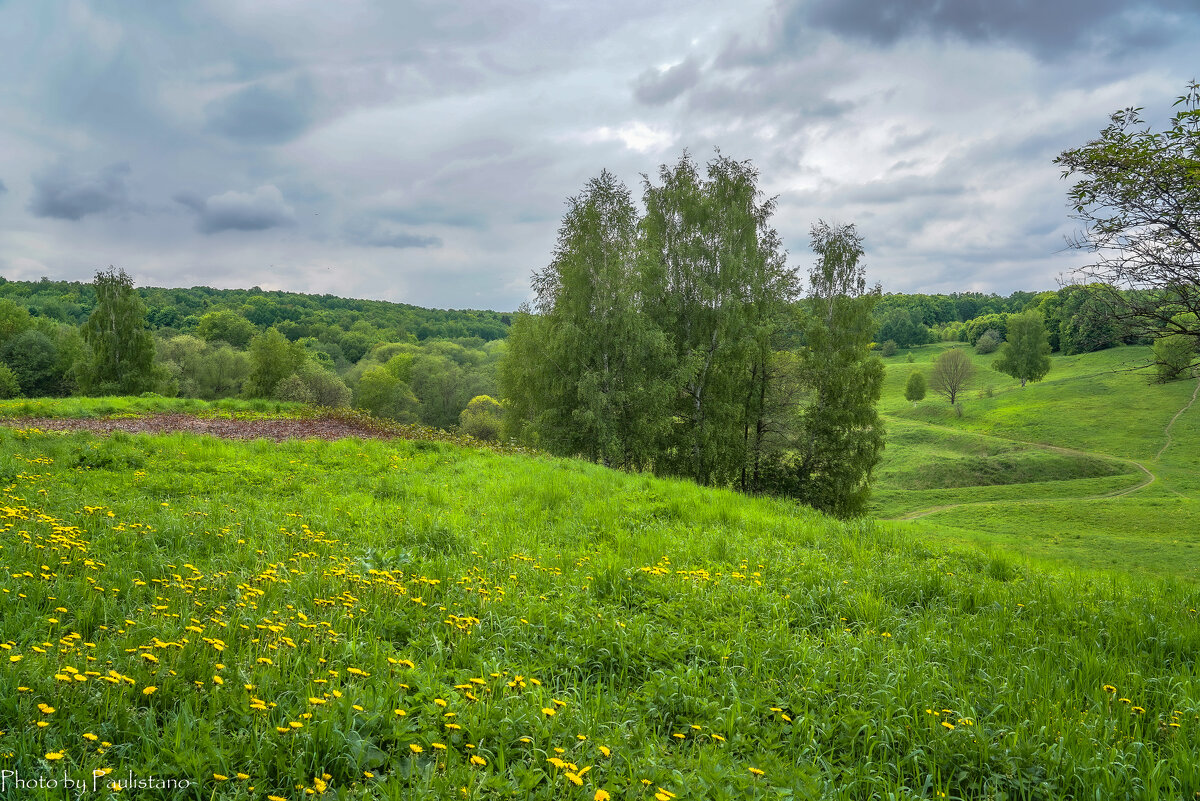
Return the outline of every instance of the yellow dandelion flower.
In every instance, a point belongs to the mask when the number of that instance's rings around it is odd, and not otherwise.
[[[150,662],[156,663],[159,661],[156,656],[152,654],[147,652],[140,653],[140,657]]]
[[[577,786],[583,786],[583,781],[581,777],[574,773],[566,770],[565,774],[566,778],[573,784]]]
[[[594,796],[594,801],[610,801],[611,797],[609,793],[602,789],[598,789]]]
[[[423,753],[424,749],[420,746],[416,744],[409,744],[410,751],[414,754],[419,754]]]
[[[45,754],[45,759],[51,761],[61,760],[64,756],[63,752],[49,752]]]
[[[447,701],[441,698],[435,698],[434,701],[435,705],[443,708],[447,707]]]
[[[317,705],[321,705],[326,703],[325,699],[315,697],[311,697],[308,699],[310,704]]]
[[[755,776],[760,776],[764,775],[764,771],[760,769],[753,767],[749,767],[749,772]]]
[[[91,741],[97,741],[98,739],[97,735],[89,732],[82,735],[84,739]]]
[[[554,716],[557,712],[552,708],[546,707],[541,709],[542,713],[547,716]]]
[[[155,686],[146,686],[142,691],[143,695],[149,696],[156,692],[158,688]]]
[[[479,766],[486,766],[487,760],[477,755],[472,755],[469,760],[471,764]]]
[[[214,675],[212,678],[214,684],[221,685],[225,684],[223,678],[218,675]]]
[[[604,755],[602,756],[609,757],[611,753],[610,749],[606,746],[601,745],[598,750]]]
[[[213,773],[213,778],[218,781],[227,781],[229,777],[222,774],[217,773]]]
[[[398,708],[394,710],[396,716],[406,716],[406,711]]]
[[[947,721],[941,721],[941,725],[949,730],[953,730],[955,728],[954,724]]]
[[[432,743],[432,747],[436,750],[446,750],[447,746],[445,744],[438,742],[434,742],[436,743]]]

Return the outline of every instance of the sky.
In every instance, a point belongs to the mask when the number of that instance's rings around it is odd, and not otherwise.
[[[433,307],[511,310],[531,297],[530,275],[549,263],[566,200],[606,168],[640,197],[644,178],[688,152],[703,163],[717,152],[755,163],[764,195],[778,197],[773,223],[801,276],[811,265],[808,228],[818,220],[854,224],[865,237],[867,274],[888,292],[1048,290],[1087,257],[1065,245],[1080,224],[1071,219],[1056,154],[1096,138],[1115,110],[1138,105],[1156,129],[1170,118],[1173,102],[1200,73],[1200,4],[1193,0],[817,0],[662,2],[423,2],[272,0],[127,1],[0,0],[0,277],[86,280],[110,264],[125,269],[139,285],[264,288],[389,300]]]

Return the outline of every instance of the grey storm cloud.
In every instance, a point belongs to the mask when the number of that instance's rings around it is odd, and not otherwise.
[[[406,230],[392,222],[385,220],[368,218],[351,220],[345,227],[346,237],[351,243],[372,247],[399,248],[435,248],[443,246],[441,237],[416,234]]]
[[[118,212],[131,209],[127,181],[131,169],[127,162],[113,164],[94,172],[75,172],[65,165],[60,163],[34,175],[32,179],[34,192],[29,204],[29,209],[35,216],[76,221],[87,215],[113,211]]]
[[[1195,75],[1200,6],[1197,0],[811,0],[567,3],[538,0],[469,4],[375,0],[289,0],[287,4],[199,0],[189,3],[49,3],[38,0],[0,0],[0,30],[22,32],[0,50],[0,173],[8,188],[0,202],[0,275],[89,279],[98,252],[166,285],[262,286],[399,300],[423,305],[515,308],[529,296],[529,270],[550,259],[564,202],[604,168],[621,176],[638,195],[638,178],[687,149],[703,162],[714,149],[759,167],[764,194],[780,198],[773,223],[798,263],[806,263],[809,224],[820,218],[857,222],[868,237],[869,270],[891,291],[976,288],[1000,291],[1051,286],[1068,265],[1059,230],[1074,225],[1053,155],[1094,138],[1114,109],[1141,105],[1157,126],[1172,113],[1171,102]],[[63,236],[63,220],[86,221]]]
[[[634,96],[639,102],[653,106],[668,103],[698,84],[700,77],[700,66],[694,59],[690,57],[684,61],[662,70],[652,68],[640,74],[634,85]]]
[[[294,210],[287,204],[278,188],[273,185],[264,185],[249,193],[231,191],[205,198],[189,193],[178,193],[174,199],[197,214],[197,230],[207,235],[229,230],[244,231],[258,231],[293,224],[295,220]]]
[[[0,180],[0,194],[3,194],[7,192],[7,187],[3,181],[4,180]]]
[[[874,0],[814,0],[795,4],[785,11],[786,27],[795,31],[808,24],[840,34],[864,38],[877,44],[889,45],[906,36],[921,34],[958,37],[969,42],[1002,42],[1024,47],[1044,57],[1058,56],[1087,43],[1089,39],[1107,34],[1120,49],[1128,49],[1130,40],[1149,48],[1176,34],[1172,19],[1176,13],[1200,18],[1200,7],[1191,0],[1147,0],[1138,3],[1127,0],[933,0],[893,0],[884,4]],[[1109,30],[1119,24],[1120,30]]]
[[[205,109],[208,129],[235,140],[250,144],[276,144],[288,141],[303,133],[316,118],[317,97],[311,81],[302,77],[277,85],[261,82],[252,84],[208,104]]]

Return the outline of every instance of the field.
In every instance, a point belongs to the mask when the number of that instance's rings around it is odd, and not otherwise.
[[[9,782],[4,798],[61,798],[62,791],[14,784],[64,776],[138,798],[630,798],[1181,798],[1200,790],[1200,590],[1190,580],[1054,567],[949,541],[971,539],[965,528],[929,523],[963,511],[986,523],[985,506],[951,508],[910,523],[834,521],[785,501],[752,498],[566,460],[499,453],[426,440],[228,441],[205,436],[63,433],[0,427],[0,647],[0,776]],[[1037,486],[1054,477],[1094,495],[1142,481],[1131,460],[1156,467],[1137,518],[1187,488],[1186,462],[1154,461],[1154,443],[1094,456],[1122,438],[1109,429],[1063,446],[1088,450],[1087,459],[979,438],[1015,435],[999,412],[1005,389],[951,419],[933,404],[888,406],[892,425],[953,427],[936,441],[911,436],[904,447],[1008,460]],[[915,476],[891,462],[893,515],[930,505]],[[947,468],[938,475],[960,485],[988,472],[985,463]],[[964,502],[974,490],[958,486],[936,503]]]
[[[912,365],[904,352],[886,360],[889,372],[881,406],[888,429],[887,448],[873,499],[872,513],[886,519],[918,518],[921,538],[983,545],[1077,569],[1114,569],[1139,574],[1200,580],[1200,402],[1194,404],[1198,381],[1178,381],[1163,385],[1149,383],[1147,372],[1130,369],[1149,360],[1149,348],[1126,347],[1074,357],[1055,356],[1047,379],[1021,389],[1018,382],[988,368],[993,356],[973,356],[979,368],[972,390],[965,395],[960,418],[944,399],[932,394],[915,406],[903,399],[904,384],[911,369],[930,370],[933,358],[948,346],[939,344],[914,349]]]

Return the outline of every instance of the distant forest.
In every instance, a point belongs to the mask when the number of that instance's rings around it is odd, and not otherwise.
[[[331,406],[354,406],[396,420],[450,429],[471,422],[477,435],[495,436],[499,430],[497,372],[514,314],[486,310],[439,310],[398,303],[254,289],[125,287],[136,307],[131,311],[152,341],[152,368],[107,380],[87,369],[96,347],[88,342],[86,326],[98,304],[95,282],[13,281],[0,280],[0,398],[144,392],[211,399],[236,396],[306,401]],[[1015,292],[1008,296],[971,292],[936,295],[885,294],[874,308],[877,347],[884,351],[939,341],[962,341],[979,348],[1004,341],[1007,316],[1032,308],[1043,312],[1053,349],[1067,353],[1085,352],[1140,339],[1093,313],[1094,294],[1086,287],[1067,287],[1054,292]],[[475,404],[476,414],[463,412],[480,395],[492,402]]]

